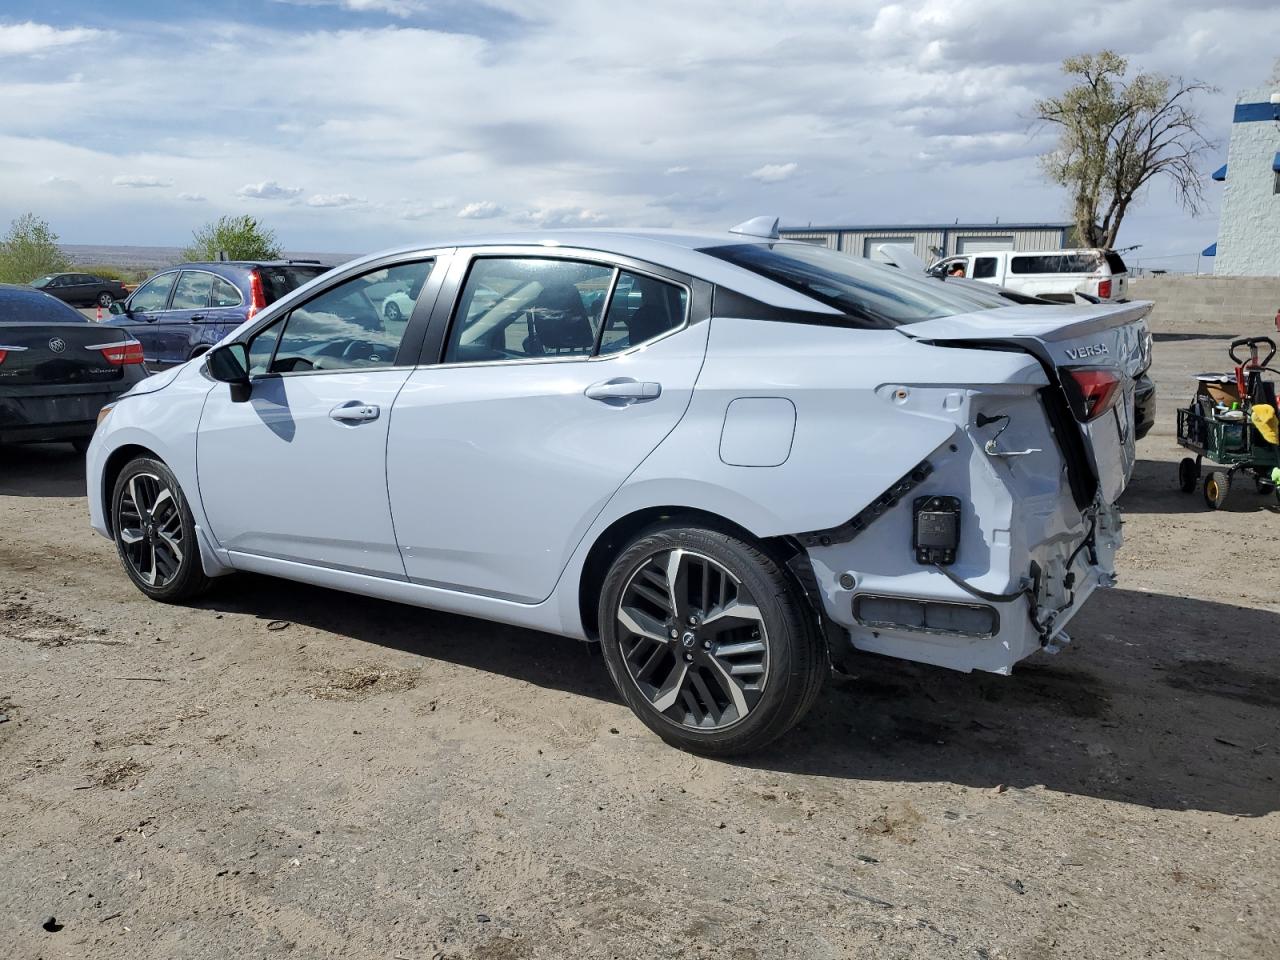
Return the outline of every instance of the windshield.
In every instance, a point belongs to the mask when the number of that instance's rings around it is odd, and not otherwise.
[[[47,275],[34,280],[30,284],[30,286],[41,289],[48,285],[54,278],[52,275]]]
[[[702,252],[741,267],[855,317],[893,326],[988,309],[996,305],[988,293],[957,289],[959,285],[939,281],[926,276],[914,277],[897,268],[808,244],[783,242],[766,244],[737,244],[703,249]]]

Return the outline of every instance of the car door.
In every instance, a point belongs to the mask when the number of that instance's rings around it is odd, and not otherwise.
[[[348,274],[248,337],[252,391],[248,402],[234,402],[225,386],[214,387],[206,401],[198,429],[197,470],[200,496],[214,539],[242,565],[254,557],[297,562],[404,580],[404,569],[394,535],[386,493],[385,450],[393,401],[407,378],[440,282],[432,282],[434,258],[421,258]],[[403,283],[423,310],[420,325],[388,330],[365,288],[388,279]]]
[[[164,366],[185,362],[191,355],[193,347],[199,340],[202,325],[210,311],[211,294],[215,278],[213,274],[202,270],[183,270],[175,283],[168,309],[158,318],[153,331],[159,363]]]
[[[677,424],[687,407],[706,350],[710,286],[651,266],[544,250],[482,251],[457,263],[460,292],[450,312],[443,296],[424,353],[424,363],[410,375],[393,409],[387,455],[388,492],[406,574],[414,582],[528,603],[548,597],[572,552],[604,505],[628,476]]]
[[[167,308],[172,290],[178,275],[178,271],[170,271],[154,276],[136,290],[126,302],[123,313],[111,322],[128,326],[133,334],[143,345],[144,359],[148,365],[161,363],[161,345],[157,325]]]

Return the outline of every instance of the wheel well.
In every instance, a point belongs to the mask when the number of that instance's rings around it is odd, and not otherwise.
[[[188,359],[193,359],[206,353],[211,349],[211,345],[205,344],[201,344],[193,348],[190,353]]]
[[[602,532],[591,548],[585,560],[580,578],[578,599],[583,629],[589,639],[598,639],[598,604],[603,583],[616,557],[646,529],[660,524],[696,526],[718,530],[761,547],[790,575],[795,576],[786,563],[801,550],[797,543],[786,537],[760,538],[734,522],[711,512],[688,507],[660,506],[641,510],[618,519]]]
[[[107,528],[113,535],[110,497],[117,478],[127,464],[138,457],[148,457],[163,462],[153,451],[140,445],[128,444],[115,449],[108,457],[103,470],[103,484],[100,493]]]

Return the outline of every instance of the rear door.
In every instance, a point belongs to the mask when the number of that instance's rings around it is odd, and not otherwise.
[[[201,324],[207,322],[215,276],[207,271],[187,269],[182,271],[175,283],[168,309],[159,317],[152,332],[156,348],[158,366],[168,366],[184,362],[190,357],[193,347],[200,340]]]
[[[549,596],[575,547],[612,494],[684,416],[705,354],[711,287],[652,266],[566,250],[513,248],[457,257],[457,299],[441,297],[421,366],[412,373],[395,403],[387,451],[388,490],[405,571],[414,582],[530,604]]]

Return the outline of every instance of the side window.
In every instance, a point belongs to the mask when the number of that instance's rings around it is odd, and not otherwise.
[[[260,331],[248,343],[249,371],[250,376],[267,373],[271,363],[283,325],[283,320],[278,320]]]
[[[973,279],[994,278],[996,275],[996,258],[992,257],[977,257],[974,262],[974,266],[972,275]]]
[[[163,310],[167,303],[169,292],[177,276],[177,273],[167,273],[154,277],[135,292],[129,302],[130,308],[136,311],[148,311]]]
[[[239,291],[234,285],[222,278],[218,277],[213,279],[213,284],[211,306],[216,307],[232,307],[242,305],[243,299]]]
[[[605,321],[599,351],[602,355],[617,352],[655,338],[680,326],[685,322],[689,296],[682,287],[651,278],[622,271],[619,276]]]
[[[393,364],[410,316],[432,268],[431,260],[376,270],[346,281],[322,293],[291,311],[283,323],[268,371],[276,373],[379,367]],[[254,363],[253,353],[262,354],[255,337],[250,362]]]
[[[603,306],[615,272],[609,267],[575,261],[531,257],[523,258],[479,258],[472,264],[450,331],[444,362],[455,363],[589,356],[595,347]]]
[[[213,279],[213,275],[200,271],[183,271],[176,285],[171,303],[171,310],[191,310],[208,307]]]

